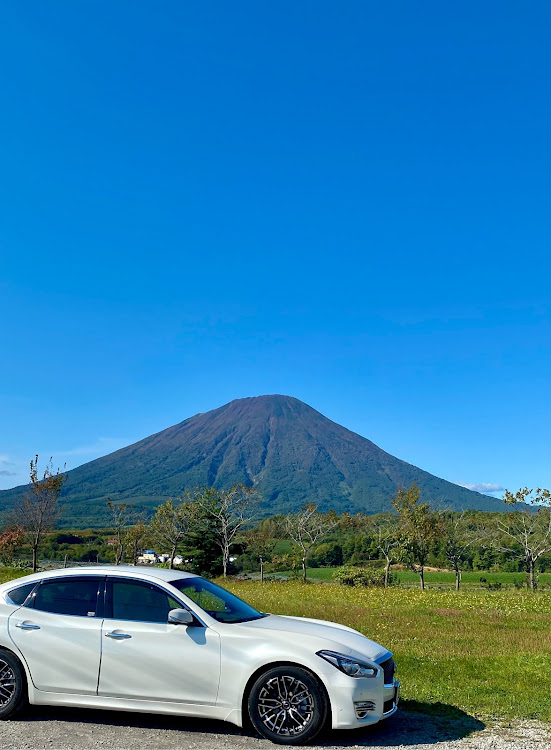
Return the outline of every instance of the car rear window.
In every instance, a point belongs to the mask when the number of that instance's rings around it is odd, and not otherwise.
[[[98,593],[101,583],[99,579],[67,579],[42,582],[34,597],[34,609],[58,614],[88,617],[96,616]]]
[[[37,584],[35,580],[34,582],[14,588],[8,592],[7,596],[12,603],[18,605],[22,605],[30,594]]]

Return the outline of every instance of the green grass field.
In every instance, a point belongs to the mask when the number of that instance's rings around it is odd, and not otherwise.
[[[514,581],[522,582],[525,577],[525,573],[516,573],[502,572],[498,573],[482,571],[467,571],[462,574],[461,586],[466,589],[483,588],[489,583],[501,583],[504,588],[514,588]],[[426,571],[425,576],[425,583],[428,588],[448,588],[453,589],[455,585],[455,573],[448,571]],[[326,567],[307,568],[307,577],[314,581],[330,582],[337,568]],[[399,580],[400,586],[414,588],[419,586],[419,575],[409,570],[393,571]],[[539,577],[539,586],[551,586],[551,573],[542,573]],[[288,577],[293,575],[292,571],[285,571],[274,575]],[[480,579],[487,579],[485,583]]]
[[[551,594],[508,591],[467,590],[463,592],[430,590],[423,592],[413,589],[354,589],[330,584],[321,586],[289,582],[260,583],[255,581],[227,580],[223,585],[262,611],[338,621],[356,629],[387,647],[394,653],[403,687],[402,694],[410,708],[441,713],[452,713],[455,708],[483,718],[533,718],[551,722]]]

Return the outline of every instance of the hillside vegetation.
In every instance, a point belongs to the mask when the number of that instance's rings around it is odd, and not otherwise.
[[[130,446],[69,471],[62,495],[64,507],[59,523],[64,528],[107,526],[106,499],[129,502],[150,511],[170,496],[175,497],[196,486],[229,487],[237,483],[257,486],[261,500],[258,506],[259,517],[296,512],[307,502],[317,503],[321,510],[378,512],[391,510],[390,499],[399,487],[410,487],[414,482],[422,489],[424,499],[435,506],[453,509],[502,510],[500,501],[440,479],[387,453],[369,440],[333,422],[303,402],[288,396],[273,395],[239,399],[207,413],[199,414]],[[0,512],[8,510],[26,488],[21,487],[0,492]]]

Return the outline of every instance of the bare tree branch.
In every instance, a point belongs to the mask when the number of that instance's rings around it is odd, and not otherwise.
[[[14,509],[14,523],[24,530],[26,541],[31,546],[33,571],[37,570],[38,562],[37,558],[38,548],[46,532],[52,530],[60,513],[58,501],[61,490],[67,476],[58,469],[54,473],[52,457],[46,466],[41,478],[38,472],[38,453],[30,463],[30,479],[29,488],[22,500]]]
[[[322,538],[328,534],[337,524],[337,520],[333,513],[326,515],[320,513],[315,505],[308,503],[299,513],[295,515],[288,516],[285,523],[287,534],[300,549],[302,553],[302,567],[303,581],[306,582],[306,564],[308,555],[313,546]]]

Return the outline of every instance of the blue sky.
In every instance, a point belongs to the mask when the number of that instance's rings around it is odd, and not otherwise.
[[[292,394],[404,459],[451,481],[505,487],[551,485],[550,391],[551,353],[550,295],[551,101],[550,6],[544,3],[339,2],[190,2],[6,0],[0,36],[2,83],[0,221],[0,488],[27,481],[29,459],[36,452],[70,468],[237,397],[270,393]]]

